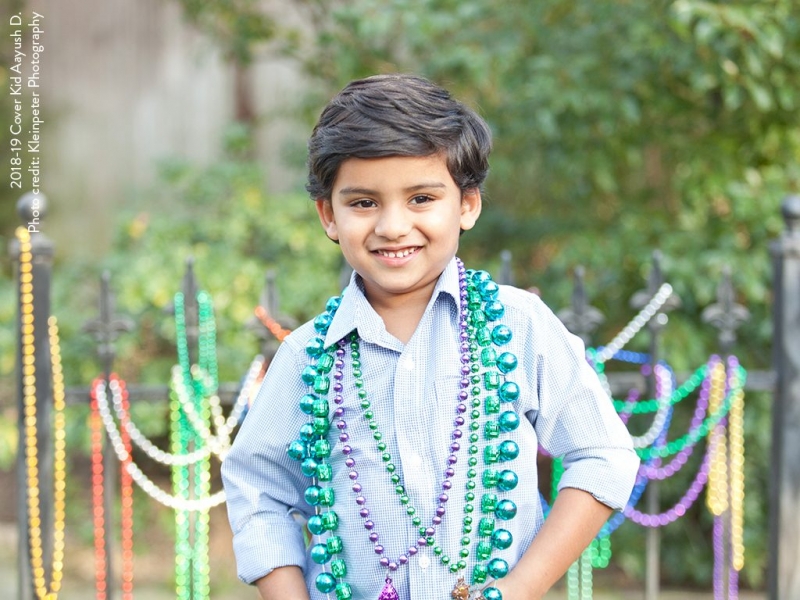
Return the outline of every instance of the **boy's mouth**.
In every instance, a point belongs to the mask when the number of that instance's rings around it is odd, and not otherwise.
[[[379,249],[375,251],[377,253],[382,256],[389,258],[403,258],[415,253],[419,250],[419,247],[410,247],[412,248],[407,248],[395,250],[383,250]]]

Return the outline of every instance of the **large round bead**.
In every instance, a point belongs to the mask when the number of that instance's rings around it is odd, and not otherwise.
[[[510,381],[505,381],[500,387],[498,393],[502,401],[507,402],[512,402],[518,399],[520,393],[520,389],[518,385],[514,382]]]
[[[329,561],[331,557],[330,553],[328,551],[326,544],[318,543],[311,547],[310,554],[311,558],[315,563],[319,564],[323,564]]]
[[[503,596],[501,591],[494,587],[490,587],[484,589],[482,593],[482,598],[485,600],[502,600]]]
[[[287,453],[292,459],[297,460],[302,460],[307,457],[307,449],[306,444],[299,440],[295,440],[288,445],[287,449]]]
[[[487,271],[483,270],[475,270],[471,275],[471,280],[476,286],[484,282],[491,280],[491,275]]]
[[[504,325],[498,325],[492,329],[491,336],[492,342],[496,345],[501,346],[506,344],[511,341],[512,337],[512,331],[508,326]]]
[[[494,547],[500,550],[506,549],[510,547],[513,541],[513,537],[511,533],[507,530],[503,529],[496,529],[491,536],[492,543]]]
[[[498,478],[496,486],[503,491],[510,491],[517,487],[518,481],[518,476],[514,471],[506,469],[500,472]]]
[[[489,575],[497,579],[503,578],[508,574],[509,566],[505,560],[501,558],[495,558],[488,562],[487,568]]]
[[[502,461],[509,461],[515,459],[519,454],[519,446],[515,441],[511,440],[505,440],[499,445],[500,459]]]
[[[313,458],[310,457],[303,460],[301,464],[301,470],[303,474],[307,477],[311,477],[316,474],[318,465],[317,461]]]
[[[335,313],[341,303],[341,296],[331,296],[326,303],[326,311],[331,313]]]
[[[495,511],[495,516],[499,519],[504,520],[508,520],[512,519],[516,515],[517,509],[516,505],[512,500],[504,499],[499,502]]]
[[[317,575],[315,583],[317,588],[321,593],[326,594],[330,593],[335,589],[336,585],[336,580],[330,573],[324,572]]]
[[[310,415],[313,411],[313,407],[314,403],[318,398],[315,394],[305,394],[300,400],[300,408],[303,413]],[[316,372],[314,374],[316,377]]]
[[[518,415],[515,411],[504,411],[498,418],[498,424],[501,430],[505,432],[510,432],[516,430],[520,424],[520,419]]]
[[[502,373],[506,374],[516,369],[518,363],[517,358],[513,353],[509,352],[504,352],[498,356],[497,361],[497,367]]]
[[[478,290],[481,296],[484,301],[496,300],[499,290],[498,284],[491,280],[487,280],[478,284]]]
[[[488,320],[493,321],[499,319],[504,313],[504,308],[503,304],[495,300],[487,302],[484,308],[484,311],[486,315]]]
[[[324,340],[320,337],[313,337],[306,345],[306,351],[308,355],[314,358],[318,358],[322,354],[324,350]]]
[[[315,367],[311,365],[307,365],[301,373],[301,378],[303,382],[307,385],[312,385],[318,374],[318,373]]]
[[[325,530],[325,526],[321,515],[313,515],[308,519],[307,526],[310,532],[315,535],[321,535]]]
[[[310,422],[306,422],[301,426],[300,431],[300,438],[302,441],[309,442],[315,438],[317,434],[312,423]]]
[[[304,496],[306,502],[311,506],[315,506],[319,504],[321,489],[319,486],[313,485],[305,489]]]
[[[327,313],[323,313],[316,317],[313,323],[315,328],[319,333],[324,335],[327,331],[332,321],[333,316]]]

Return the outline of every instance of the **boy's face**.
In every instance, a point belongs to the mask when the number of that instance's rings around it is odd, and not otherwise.
[[[330,200],[317,200],[316,205],[323,227],[330,238],[338,242],[347,261],[362,276],[368,298],[373,305],[397,306],[399,302],[416,302],[427,304],[439,276],[457,251],[460,231],[472,229],[481,211],[480,190],[461,192],[450,175],[443,155],[433,155],[425,157],[392,157],[368,159],[351,158],[343,162],[335,179]]]

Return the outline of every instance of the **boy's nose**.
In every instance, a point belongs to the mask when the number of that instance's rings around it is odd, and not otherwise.
[[[375,227],[375,233],[382,238],[392,240],[398,239],[409,233],[412,227],[411,220],[404,210],[392,208],[384,208],[381,212]]]

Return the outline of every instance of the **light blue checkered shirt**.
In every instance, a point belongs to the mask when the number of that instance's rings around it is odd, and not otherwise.
[[[519,357],[519,367],[508,376],[523,390],[514,406],[523,422],[509,437],[519,443],[520,455],[499,467],[512,469],[520,476],[518,488],[498,495],[512,499],[519,509],[516,517],[501,524],[514,535],[511,548],[492,552],[514,566],[543,524],[536,465],[538,445],[554,456],[563,456],[566,469],[559,486],[583,489],[612,508],[621,509],[630,495],[638,465],[629,435],[584,357],[582,341],[570,334],[536,295],[508,286],[501,286],[499,300],[506,306],[502,320],[513,332],[513,340],[504,348]],[[451,442],[460,377],[458,309],[459,287],[455,259],[440,277],[429,304],[412,338],[404,345],[386,331],[382,321],[365,298],[360,279],[355,273],[325,339],[326,347],[358,329],[363,376],[370,403],[397,471],[423,524],[429,525],[436,509]],[[312,600],[336,597],[319,593],[313,583],[322,567],[309,560],[300,522],[314,512],[304,499],[304,491],[311,483],[285,451],[308,418],[297,405],[308,389],[299,374],[310,362],[304,346],[315,333],[309,322],[290,334],[279,348],[222,469],[239,577],[249,584],[283,565],[302,566]],[[345,360],[345,418],[366,504],[387,557],[394,560],[417,542],[419,534],[401,504],[353,392],[349,355]],[[354,600],[377,600],[387,574],[362,523],[335,426],[329,433],[339,527]],[[446,600],[457,579],[427,547],[391,575],[401,600]],[[436,541],[456,560],[461,546],[467,454],[462,446],[444,521],[437,527]],[[484,464],[479,460],[471,551],[466,572],[468,580],[474,563]]]

